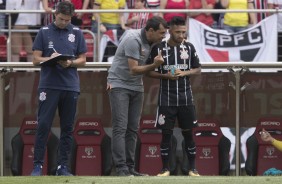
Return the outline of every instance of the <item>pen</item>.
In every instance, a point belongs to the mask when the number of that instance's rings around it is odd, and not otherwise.
[[[58,53],[57,52],[53,46],[53,48],[54,52]]]

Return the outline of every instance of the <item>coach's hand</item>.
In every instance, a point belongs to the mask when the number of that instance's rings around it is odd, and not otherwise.
[[[161,51],[159,51],[158,54],[154,59],[154,63],[155,67],[158,67],[164,63],[164,60],[161,54]]]

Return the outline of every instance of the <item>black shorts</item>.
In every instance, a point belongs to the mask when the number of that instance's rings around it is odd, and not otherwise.
[[[161,129],[173,129],[175,125],[176,119],[177,117],[179,127],[182,129],[191,129],[198,126],[197,123],[195,107],[194,105],[190,105],[188,106],[159,106],[158,108],[156,126],[157,127]]]

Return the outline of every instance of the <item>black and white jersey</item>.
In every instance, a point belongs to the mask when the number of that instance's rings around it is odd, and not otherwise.
[[[168,73],[172,69],[179,69],[183,71],[189,70],[193,68],[197,68],[201,67],[197,53],[193,45],[189,42],[185,41],[181,44],[177,46],[172,46],[168,45],[167,41],[164,41],[159,44],[153,47],[150,58],[148,59],[147,63],[153,63],[153,60],[158,53],[160,49],[165,62],[157,69],[158,72],[163,74]],[[177,80],[172,80],[162,79],[160,80],[159,101],[159,106],[184,106],[193,104],[193,99],[189,77],[185,76],[186,77],[181,77]]]

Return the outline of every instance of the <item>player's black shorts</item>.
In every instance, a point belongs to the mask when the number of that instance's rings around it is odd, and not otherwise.
[[[177,117],[179,127],[182,129],[191,129],[197,126],[197,122],[196,115],[195,107],[194,105],[191,105],[187,106],[160,106],[158,107],[156,127],[163,129],[173,129],[175,125],[176,119]]]

